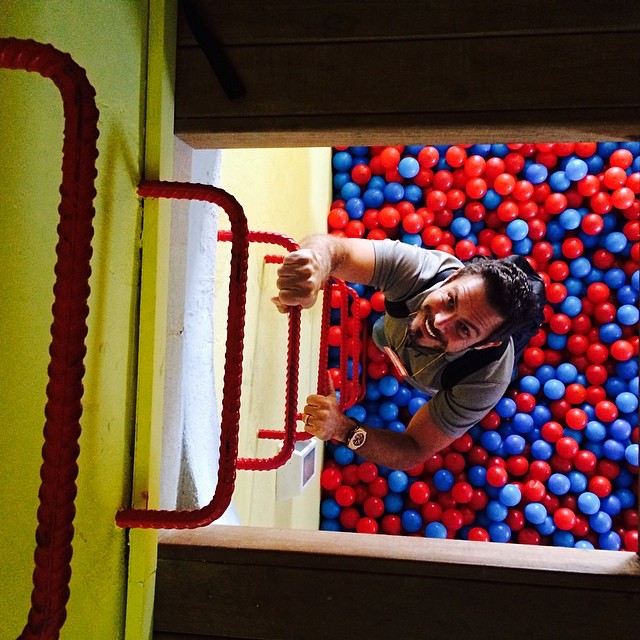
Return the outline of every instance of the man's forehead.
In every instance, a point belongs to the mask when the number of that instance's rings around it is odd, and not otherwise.
[[[482,327],[488,332],[493,331],[503,320],[502,316],[491,304],[488,299],[486,281],[478,274],[465,274],[453,279],[447,283],[448,288],[458,294],[458,305],[459,311],[465,315],[469,316],[469,320]]]

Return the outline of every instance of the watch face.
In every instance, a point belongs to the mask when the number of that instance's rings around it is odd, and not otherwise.
[[[356,449],[362,446],[366,439],[366,431],[360,428],[355,431],[348,444],[351,449]]]

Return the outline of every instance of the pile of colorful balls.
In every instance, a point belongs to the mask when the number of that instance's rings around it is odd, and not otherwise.
[[[547,298],[544,324],[523,353],[518,378],[493,410],[478,424],[444,450],[411,470],[399,471],[365,461],[342,444],[328,443],[322,475],[321,529],[597,549],[638,551],[638,309],[640,242],[640,142],[335,147],[332,155],[334,199],[328,217],[328,232],[349,237],[376,239],[390,238],[455,255],[463,261],[478,255],[504,256],[515,253],[526,257],[545,280]],[[385,355],[370,342],[364,359],[349,362],[349,376],[366,376],[366,392],[346,413],[372,427],[401,432],[429,397],[399,379]],[[368,287],[351,284],[360,297],[349,313],[372,325],[384,310],[384,295]],[[339,390],[340,335],[336,325],[328,365]],[[331,323],[339,325],[339,300],[333,302]]]

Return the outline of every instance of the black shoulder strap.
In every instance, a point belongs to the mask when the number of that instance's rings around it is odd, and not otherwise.
[[[511,340],[507,339],[500,344],[494,347],[488,347],[484,349],[471,349],[459,358],[447,364],[441,376],[441,384],[443,388],[448,389],[452,388],[466,376],[501,358],[505,352]]]

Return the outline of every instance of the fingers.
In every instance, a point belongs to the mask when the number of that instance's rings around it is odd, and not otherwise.
[[[314,252],[309,250],[302,249],[291,253],[284,257],[283,263],[279,269],[276,284],[279,291],[278,300],[280,305],[289,306],[295,306],[299,305],[303,308],[310,308],[315,302],[322,284],[320,277],[318,262]]]
[[[336,397],[336,392],[334,384],[333,379],[329,371],[327,370],[326,372],[328,388],[329,390],[329,395]]]

